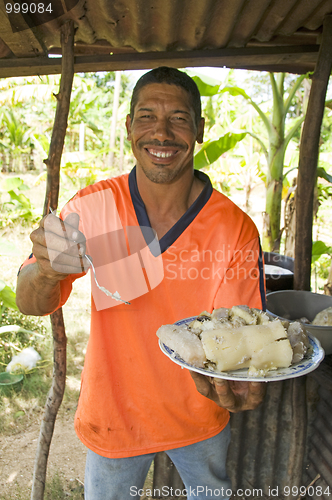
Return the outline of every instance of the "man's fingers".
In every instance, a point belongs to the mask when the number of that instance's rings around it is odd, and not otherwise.
[[[206,397],[209,397],[209,393],[211,389],[211,385],[209,382],[208,377],[193,371],[189,371],[195,383],[197,391],[201,394]]]
[[[60,253],[53,250],[47,249],[50,262],[53,269],[58,272],[63,273],[79,273],[89,269],[90,264],[86,258],[78,255],[76,251],[76,255],[72,255],[67,253]]]
[[[249,391],[248,398],[247,400],[251,407],[255,408],[257,406],[262,402],[266,392],[266,383],[262,382],[261,383],[257,382],[250,382],[249,385]]]
[[[74,212],[73,212],[69,214],[68,215],[65,219],[64,222],[75,229],[77,229],[79,228],[79,224],[80,218],[78,214]],[[72,235],[73,237],[73,234]]]
[[[215,402],[220,406],[234,413],[241,411],[255,409],[263,400],[266,390],[266,383],[252,382],[229,381],[224,379],[214,378],[208,377],[195,372],[190,372],[199,393]]]
[[[30,238],[34,245],[39,245],[43,247],[47,247],[49,251],[53,250],[59,253],[66,253],[66,254],[79,257],[85,255],[85,244],[86,243],[82,242],[78,244],[63,237],[60,237],[54,233],[50,232],[45,232],[45,229],[39,228],[31,233]]]
[[[53,214],[50,214],[43,218],[38,229],[32,233],[30,237],[33,243],[33,252],[37,259],[44,260],[42,264],[45,273],[51,275],[55,272],[63,275],[80,273],[88,270],[90,264],[84,256],[86,251],[86,244],[84,235],[78,230],[79,222],[79,215],[75,213],[71,213],[67,217],[64,222]]]
[[[213,384],[217,395],[219,399],[219,405],[224,408],[228,409],[230,411],[235,411],[237,406],[236,396],[233,392],[228,381],[223,379],[217,379],[213,379]]]
[[[83,234],[78,230],[78,226],[79,216],[78,214],[73,213],[68,215],[64,221],[52,214],[45,216],[41,221],[40,226],[45,230],[46,234],[52,233],[65,239],[71,242],[81,243],[85,243],[85,239]]]

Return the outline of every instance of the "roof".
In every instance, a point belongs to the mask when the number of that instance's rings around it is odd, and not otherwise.
[[[60,73],[61,61],[49,56],[61,53],[60,35],[59,28],[67,19],[73,19],[77,28],[75,36],[75,71],[103,71],[133,69],[147,69],[162,65],[178,67],[199,66],[211,66],[300,73],[314,70],[320,43],[324,16],[332,13],[332,0],[36,0],[25,3],[21,0],[0,0],[0,77]]]

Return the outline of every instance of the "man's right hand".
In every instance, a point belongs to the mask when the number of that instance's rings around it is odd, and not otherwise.
[[[39,273],[51,281],[57,282],[63,279],[69,274],[74,274],[81,273],[87,270],[90,264],[84,256],[86,249],[86,242],[83,233],[78,230],[79,222],[79,215],[75,213],[70,213],[64,221],[52,214],[45,216],[41,221],[38,229],[32,232],[30,237],[33,244],[32,250],[38,265]]]

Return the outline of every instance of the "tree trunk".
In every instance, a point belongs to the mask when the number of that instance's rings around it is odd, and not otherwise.
[[[284,157],[285,151],[283,146],[285,139],[285,123],[284,100],[284,83],[285,73],[278,73],[275,78],[274,73],[270,73],[271,82],[273,93],[273,105],[272,126],[269,135],[269,162],[267,180],[266,205],[266,212],[269,217],[269,250],[279,252],[280,242],[280,227],[283,178]]]
[[[295,260],[294,275],[294,289],[301,290],[310,290],[312,240],[314,187],[316,183],[320,133],[323,116],[326,93],[332,66],[332,15],[327,15],[324,19],[322,40],[314,74],[312,78],[312,83],[305,122],[301,139],[299,165],[297,195],[296,220]]]
[[[285,205],[285,223],[284,227],[285,237],[285,246],[284,255],[294,258],[295,254],[295,245],[296,223],[296,179],[294,179],[293,185],[287,197]],[[294,193],[294,196],[291,194]]]
[[[54,344],[54,361],[52,386],[49,392],[39,436],[35,461],[31,500],[42,500],[44,496],[48,455],[57,413],[62,401],[65,387],[66,375],[66,337],[62,309],[59,309],[51,315],[51,321]],[[70,21],[61,26],[62,66],[60,90],[57,96],[58,101],[48,159],[44,161],[47,166],[47,184],[44,208],[44,215],[48,214],[50,208],[56,210],[58,202],[60,165],[66,131],[74,69],[74,23]]]
[[[111,124],[110,141],[110,150],[108,160],[108,164],[109,168],[113,166],[114,156],[114,151],[116,139],[117,112],[118,111],[120,91],[121,87],[121,72],[117,71],[115,74],[115,82],[113,102],[112,120]]]
[[[324,294],[331,296],[332,296],[332,262],[331,260],[331,264],[329,272],[328,280],[326,284],[324,286]]]

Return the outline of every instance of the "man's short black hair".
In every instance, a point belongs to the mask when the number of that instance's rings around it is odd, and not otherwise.
[[[195,121],[197,128],[201,118],[201,97],[197,86],[193,79],[183,72],[171,67],[158,67],[144,74],[137,82],[133,90],[130,107],[130,116],[132,120],[134,116],[134,109],[138,100],[139,91],[146,85],[156,83],[164,83],[181,87],[190,95],[192,105],[195,115]]]

